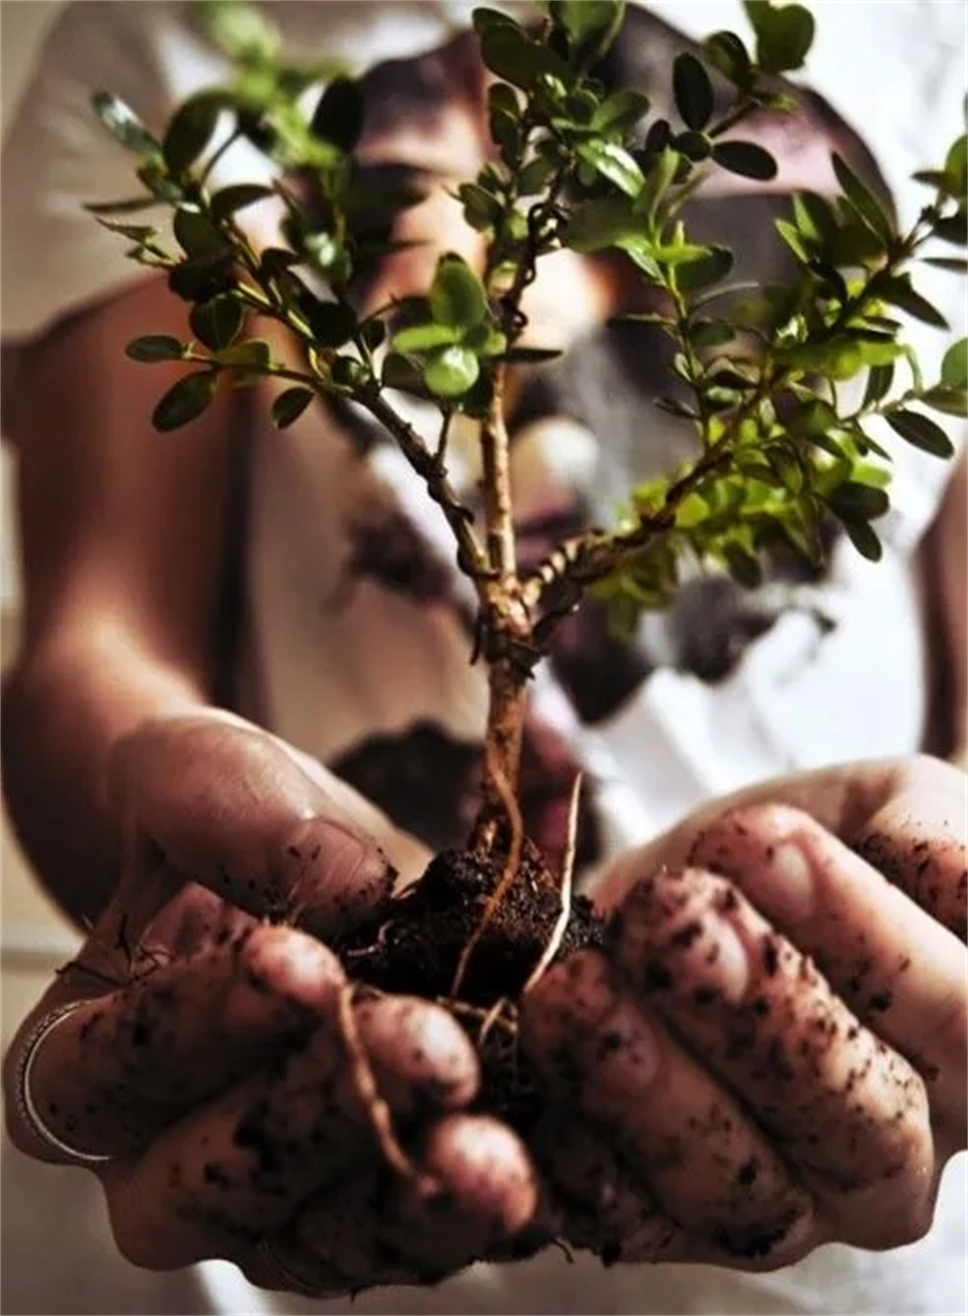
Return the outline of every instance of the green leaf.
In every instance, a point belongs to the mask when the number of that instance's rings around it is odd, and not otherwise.
[[[137,338],[126,344],[125,353],[131,359],[139,362],[148,363],[183,359],[185,350],[183,344],[175,337],[168,335],[146,335]]]
[[[584,162],[630,197],[635,198],[642,189],[645,179],[642,171],[632,155],[624,148],[612,142],[592,139],[578,144],[577,154]]]
[[[95,112],[115,138],[128,149],[142,156],[158,156],[161,151],[161,144],[148,130],[142,121],[128,105],[118,97],[100,90],[92,98],[92,104]]]
[[[730,81],[741,88],[750,86],[752,79],[752,61],[744,43],[736,34],[726,30],[713,33],[704,41],[704,50],[711,63]]]
[[[938,385],[920,394],[918,400],[923,404],[936,411],[963,419],[968,415],[968,388],[962,387],[951,387],[944,385]]]
[[[173,224],[174,236],[189,258],[198,259],[231,255],[231,249],[227,240],[208,216],[196,209],[180,206],[175,213]]]
[[[885,490],[856,481],[845,481],[830,494],[828,501],[833,511],[841,518],[871,520],[884,515],[890,508],[889,498]]]
[[[458,195],[464,207],[464,217],[469,226],[478,231],[484,231],[494,226],[501,216],[501,203],[487,190],[475,183],[464,183],[458,189]]]
[[[184,198],[184,192],[180,185],[171,180],[160,157],[150,156],[136,172],[136,176],[157,199],[168,204],[177,204]]]
[[[968,244],[968,213],[962,211],[955,215],[938,219],[934,224],[934,234],[939,238],[954,245],[964,246]]]
[[[944,315],[913,288],[908,275],[877,279],[875,287],[875,295],[892,305],[898,307],[915,318],[937,328],[948,329],[949,325]]]
[[[531,90],[542,72],[552,74],[560,78],[569,76],[567,65],[548,48],[531,41],[517,25],[510,21],[487,26],[481,37],[481,54],[486,67],[500,78],[525,90]]]
[[[93,203],[88,203],[83,206],[84,210],[96,216],[106,216],[116,214],[136,213],[143,210],[156,208],[159,204],[158,198],[153,195],[130,198],[113,202]]]
[[[962,338],[950,346],[946,352],[941,366],[941,379],[942,383],[952,388],[968,388],[968,339]]]
[[[944,167],[944,189],[948,195],[959,201],[963,200],[968,189],[968,137],[962,135],[953,144],[947,154]]]
[[[894,377],[894,366],[892,362],[886,365],[875,366],[870,369],[861,409],[866,410],[872,407],[882,400],[889,393]]]
[[[636,200],[635,213],[640,214],[648,227],[655,222],[659,207],[675,180],[681,161],[680,154],[669,146],[665,146],[649,169],[643,186]]]
[[[777,73],[797,70],[802,67],[813,42],[815,30],[814,20],[809,10],[798,4],[775,6],[766,0],[745,0],[744,9],[756,35],[756,62],[764,72]]]
[[[673,90],[675,102],[680,115],[687,127],[700,133],[707,125],[712,116],[714,105],[713,87],[707,71],[700,61],[689,52],[682,52],[675,59],[673,69]]]
[[[207,301],[226,291],[231,284],[231,272],[235,254],[228,249],[210,256],[187,260],[170,270],[167,280],[171,291],[184,300],[191,302]]]
[[[447,399],[457,398],[468,392],[478,379],[480,368],[476,355],[468,349],[458,344],[438,350],[430,356],[423,369],[423,380],[428,390],[436,396]]]
[[[709,286],[723,279],[733,267],[733,254],[728,248],[720,246],[710,246],[707,255],[702,258],[677,267],[676,272],[676,282],[680,292],[692,292]]]
[[[609,197],[584,202],[573,209],[563,234],[564,244],[578,252],[595,252],[611,246],[621,245],[626,239],[641,240],[645,238],[646,223],[625,198]]]
[[[300,301],[300,309],[306,317],[316,346],[325,349],[333,349],[341,347],[353,336],[357,326],[357,317],[351,307],[343,303],[335,301],[322,301],[310,295]]]
[[[228,367],[244,367],[264,371],[271,365],[271,350],[268,342],[260,339],[252,339],[232,345],[217,352],[215,358],[220,365]]]
[[[224,105],[224,99],[218,95],[204,92],[188,99],[180,105],[168,125],[163,139],[162,150],[165,162],[171,173],[175,175],[184,174],[198,159],[211,141]]]
[[[462,332],[459,326],[448,325],[431,322],[404,327],[393,337],[394,350],[404,353],[418,353],[457,343],[461,340]]]
[[[212,196],[210,206],[213,217],[219,221],[224,221],[238,211],[251,205],[274,195],[272,188],[258,184],[238,184],[221,189]]]
[[[164,394],[153,411],[152,422],[156,429],[163,432],[169,432],[181,427],[202,414],[210,404],[214,396],[217,380],[215,371],[207,370],[187,375],[180,379]]]
[[[555,172],[556,166],[552,160],[544,157],[538,157],[529,162],[520,172],[518,176],[518,184],[519,194],[523,197],[536,195],[541,193]]]
[[[951,273],[962,274],[968,273],[968,261],[963,258],[947,257],[925,257],[924,263]]]
[[[920,413],[905,409],[900,409],[884,413],[886,420],[893,430],[913,446],[929,454],[942,458],[947,458],[953,455],[954,447],[949,437],[938,424]]]
[[[229,295],[220,295],[207,302],[193,306],[190,315],[190,323],[194,334],[204,345],[214,351],[229,347],[237,338],[243,327],[245,317],[242,308],[237,299]]]
[[[849,517],[841,517],[840,519],[845,531],[856,549],[864,558],[872,562],[879,562],[883,555],[883,547],[877,535],[866,521]]]
[[[712,154],[715,162],[730,172],[759,181],[769,181],[777,175],[777,165],[774,156],[754,142],[739,140],[718,142],[714,147]]]
[[[358,142],[363,130],[365,113],[363,95],[357,82],[347,77],[337,77],[329,84],[323,93],[313,114],[310,126],[312,132],[317,138],[332,143],[345,152],[351,152]]]
[[[421,391],[421,380],[418,372],[405,355],[390,351],[384,359],[381,377],[382,384],[386,387],[414,393]]]
[[[279,429],[283,429],[293,424],[306,409],[315,396],[312,390],[302,387],[294,387],[284,391],[274,400],[271,410],[272,423]]]
[[[688,339],[694,348],[705,349],[723,346],[732,341],[735,337],[737,332],[733,325],[723,320],[698,318],[690,323],[688,330]]]
[[[430,307],[434,320],[440,324],[468,328],[478,325],[488,313],[487,297],[481,281],[463,258],[455,255],[445,255],[438,260],[430,293]]]
[[[846,161],[836,152],[832,152],[832,163],[836,177],[846,197],[860,217],[883,243],[885,248],[894,240],[893,228],[890,218],[884,209],[882,202]]]
[[[245,61],[267,62],[280,51],[281,40],[278,30],[260,7],[245,0],[196,0],[194,11],[212,41],[230,56]]]
[[[522,364],[533,365],[542,364],[560,358],[564,353],[559,349],[545,349],[533,347],[515,346],[504,353],[502,359],[511,364]]]
[[[599,133],[628,133],[636,126],[649,110],[650,104],[648,97],[639,92],[628,89],[622,89],[608,97],[598,105],[592,116],[590,127]]]
[[[566,32],[572,52],[585,64],[601,56],[608,48],[621,26],[625,5],[614,0],[553,0],[549,7],[555,20]]]

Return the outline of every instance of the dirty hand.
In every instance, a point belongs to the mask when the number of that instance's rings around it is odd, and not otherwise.
[[[322,940],[374,918],[390,892],[394,870],[370,834],[378,836],[400,865],[411,868],[422,860],[417,846],[351,793],[275,739],[239,720],[216,714],[154,722],[118,745],[112,805],[125,839],[127,861],[120,889],[74,961],[58,978],[16,1037],[5,1061],[6,1109],[11,1138],[27,1154],[56,1163],[89,1165],[103,1183],[116,1243],[130,1262],[153,1269],[180,1267],[211,1256],[231,1259],[258,1285],[307,1293],[342,1293],[379,1283],[420,1282],[465,1264],[524,1225],[535,1206],[531,1164],[516,1137],[496,1120],[467,1111],[478,1085],[477,1057],[459,1025],[440,1007],[414,999],[350,992],[343,970]]]
[[[521,1017],[525,1046],[560,1100],[534,1148],[558,1199],[560,1235],[611,1260],[692,1260],[750,1270],[786,1266],[828,1240],[879,1250],[911,1242],[929,1229],[939,1178],[947,1159],[964,1145],[966,1123],[965,778],[955,767],[921,757],[803,774],[752,789],[710,806],[643,849],[623,857],[600,893],[612,912],[606,953],[583,952],[557,965],[530,995]]]

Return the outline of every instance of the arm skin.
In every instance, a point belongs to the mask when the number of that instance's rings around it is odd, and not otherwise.
[[[149,718],[198,711],[211,699],[223,537],[232,398],[222,395],[202,418],[164,439],[151,428],[150,413],[162,390],[182,372],[165,366],[138,367],[125,360],[123,346],[148,324],[161,333],[186,334],[186,310],[160,282],[151,280],[63,325],[24,354],[5,416],[5,431],[18,450],[20,523],[26,606],[22,650],[2,689],[4,790],[12,819],[28,859],[53,898],[74,920],[94,919],[117,882],[117,841],[106,814],[105,771],[115,741]]]

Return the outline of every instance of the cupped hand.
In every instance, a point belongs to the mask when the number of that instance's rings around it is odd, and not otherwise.
[[[920,757],[896,762],[852,765],[776,781],[709,806],[663,837],[619,861],[600,894],[611,910],[608,951],[582,953],[554,967],[530,994],[521,1013],[524,1044],[556,1096],[535,1149],[557,1198],[561,1236],[615,1260],[692,1260],[752,1270],[788,1265],[828,1240],[879,1250],[911,1242],[928,1230],[945,1161],[966,1143],[965,777],[937,760]]]
[[[443,1008],[415,998],[382,996],[351,985],[323,940],[378,919],[400,866],[409,877],[423,866],[423,852],[368,805],[281,742],[236,718],[206,715],[156,721],[120,743],[114,758],[110,805],[125,841],[127,861],[118,892],[80,951],[25,1023],[6,1058],[7,1115],[12,1139],[25,1153],[56,1162],[76,1159],[38,1134],[20,1101],[23,1060],[51,1012],[68,1008],[32,1052],[28,1093],[42,1124],[66,1147],[106,1158],[90,1164],[102,1182],[116,1243],[130,1262],[153,1269],[180,1267],[211,1256],[232,1259],[258,1285],[301,1292],[342,1293],[378,1284],[438,1278],[514,1235],[534,1211],[536,1190],[530,1160],[517,1138],[498,1121],[468,1110],[478,1091],[478,1059],[463,1030]]]

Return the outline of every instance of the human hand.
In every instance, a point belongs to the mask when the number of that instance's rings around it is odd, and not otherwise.
[[[783,779],[717,802],[617,865],[601,895],[612,910],[608,953],[585,952],[555,966],[525,1002],[521,1022],[524,1045],[559,1099],[534,1150],[558,1197],[560,1235],[614,1260],[692,1260],[744,1269],[768,1269],[791,1264],[825,1241],[882,1249],[912,1242],[928,1229],[945,1160],[964,1145],[966,1120],[965,776],[939,761],[920,758],[854,765]]]
[[[351,989],[336,958],[319,940],[378,917],[395,872],[360,820],[409,871],[420,867],[423,852],[359,799],[273,738],[233,718],[210,716],[159,720],[122,742],[115,756],[111,807],[123,831],[127,860],[119,892],[81,949],[24,1025],[5,1060],[6,1107],[11,1138],[24,1152],[47,1161],[88,1164],[102,1181],[116,1243],[130,1262],[163,1270],[210,1257],[228,1257],[263,1287],[337,1293],[389,1282],[418,1282],[461,1266],[525,1224],[535,1204],[530,1162],[516,1137],[499,1122],[467,1111],[479,1084],[476,1054],[458,1024],[433,1003]]]

